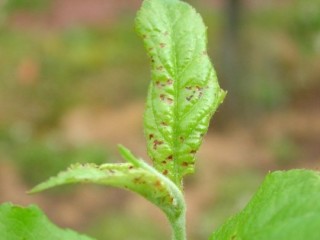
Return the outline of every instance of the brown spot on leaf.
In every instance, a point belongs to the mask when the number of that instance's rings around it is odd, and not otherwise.
[[[163,141],[155,140],[153,143],[153,149],[155,149],[156,150],[158,146],[163,144]]]
[[[158,66],[156,69],[160,71],[161,71],[165,68],[162,66]]]
[[[172,161],[173,159],[173,155],[169,155],[167,158],[167,160]]]
[[[160,48],[163,48],[167,45],[165,43],[160,43]]]
[[[134,168],[131,164],[128,168],[129,170]]]
[[[166,164],[167,162],[166,161],[162,161],[162,164]]]
[[[172,79],[168,79],[167,81],[167,85],[172,85],[173,84],[173,80]]]
[[[167,31],[166,30],[163,34],[164,36],[168,36],[169,32]]]
[[[172,104],[173,103],[173,99],[171,98],[167,98],[166,100],[168,104]]]
[[[194,154],[198,151],[194,150],[191,150],[190,153],[192,154]]]
[[[182,162],[182,164],[180,164],[184,167],[187,167],[188,165],[188,163],[186,162]]]
[[[149,140],[150,140],[155,137],[154,136],[153,134],[149,134]]]
[[[166,127],[167,126],[169,125],[165,122],[163,121],[162,120],[161,125]]]
[[[164,101],[166,97],[165,94],[160,94],[160,98],[163,102]]]
[[[181,137],[179,138],[181,142],[185,142],[183,141],[185,140],[183,136],[179,136]]]
[[[156,186],[154,187],[160,188],[161,186],[161,182],[158,180],[157,180],[154,185]]]
[[[191,101],[194,96],[195,95],[191,95],[187,97],[186,98],[187,101]]]
[[[162,175],[167,175],[168,174],[168,170],[164,170],[162,173],[164,174]]]
[[[160,98],[162,101],[166,101],[168,104],[172,104],[173,103],[173,99],[168,97],[167,98],[165,94],[160,94]]]

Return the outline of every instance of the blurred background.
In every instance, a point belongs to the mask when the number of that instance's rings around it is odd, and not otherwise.
[[[146,92],[150,77],[150,67],[141,41],[134,32],[134,16],[142,0],[0,0],[0,202],[8,201],[25,205],[32,203],[38,204],[47,214],[49,218],[60,226],[72,228],[100,239],[138,239],[170,239],[170,230],[162,213],[142,198],[131,193],[116,189],[85,185],[59,188],[33,196],[26,195],[24,191],[75,162],[89,162],[100,163],[121,161],[116,149],[116,144],[121,143],[132,149],[135,154],[147,159],[142,128],[142,117]],[[320,156],[320,0],[289,0],[275,1],[253,0],[189,0],[202,15],[208,27],[209,51],[217,72],[221,86],[228,91],[227,99],[215,115],[198,157],[196,174],[186,178],[185,188],[188,208],[189,239],[203,240],[231,215],[243,208],[259,185],[267,171],[279,169],[302,168],[318,169]]]

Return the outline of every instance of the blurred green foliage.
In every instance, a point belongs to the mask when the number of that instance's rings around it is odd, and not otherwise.
[[[230,172],[224,176],[224,178],[220,180],[218,184],[217,183],[218,188],[216,192],[217,196],[215,197],[215,201],[211,203],[211,207],[204,213],[201,220],[198,224],[198,228],[200,231],[196,232],[195,239],[206,239],[212,229],[216,229],[222,224],[231,216],[243,209],[257,189],[262,181],[264,176],[264,172],[259,172],[255,169],[241,169],[235,172]]]
[[[110,212],[102,219],[94,223],[92,228],[87,231],[89,235],[98,239],[126,239],[130,234],[130,240],[150,240],[148,239],[157,240],[169,239],[169,234],[167,231],[166,235],[160,228],[155,225],[153,221],[148,220],[145,216],[141,217],[129,215],[122,213],[117,212]]]
[[[74,163],[83,163],[92,162],[98,164],[109,162],[110,158],[110,155],[105,147],[97,145],[71,146],[71,145],[56,137],[38,138],[30,135],[27,129],[19,129],[4,129],[0,130],[0,159],[3,158],[9,160],[13,160],[25,181],[31,186],[37,184],[47,178],[56,174],[62,170],[60,169],[65,169]]]
[[[11,12],[18,10],[28,10],[35,11],[43,10],[48,8],[51,2],[51,0],[4,0],[4,7],[6,11]]]

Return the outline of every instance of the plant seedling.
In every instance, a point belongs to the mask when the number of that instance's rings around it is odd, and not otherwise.
[[[144,125],[148,154],[152,160],[153,166],[134,156],[131,151],[120,145],[119,150],[126,163],[109,163],[100,165],[90,164],[77,164],[33,188],[30,193],[42,191],[56,186],[73,183],[93,183],[122,188],[138,193],[162,210],[167,217],[172,228],[172,240],[186,240],[185,216],[186,208],[183,191],[183,176],[194,172],[195,164],[195,155],[207,130],[211,117],[225,97],[225,93],[219,86],[216,75],[207,53],[206,28],[200,15],[189,5],[179,0],[145,0],[136,18],[136,28],[143,41],[151,62],[152,74],[144,118]],[[320,176],[318,172],[307,170],[293,170],[289,171],[269,173],[260,188],[243,211],[231,218],[209,238],[213,240],[314,240],[320,239],[319,229],[320,225]],[[0,207],[0,233],[6,233],[5,240],[26,239],[30,240],[47,239],[91,239],[84,236],[76,236],[74,232],[64,232],[51,225],[36,207],[23,208],[5,204]],[[52,235],[47,235],[50,226]]]

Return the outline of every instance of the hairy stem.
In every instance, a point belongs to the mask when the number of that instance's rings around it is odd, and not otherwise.
[[[186,209],[184,205],[184,208],[179,216],[171,219],[170,217],[169,219],[172,229],[172,240],[185,240],[187,239],[186,234]]]

